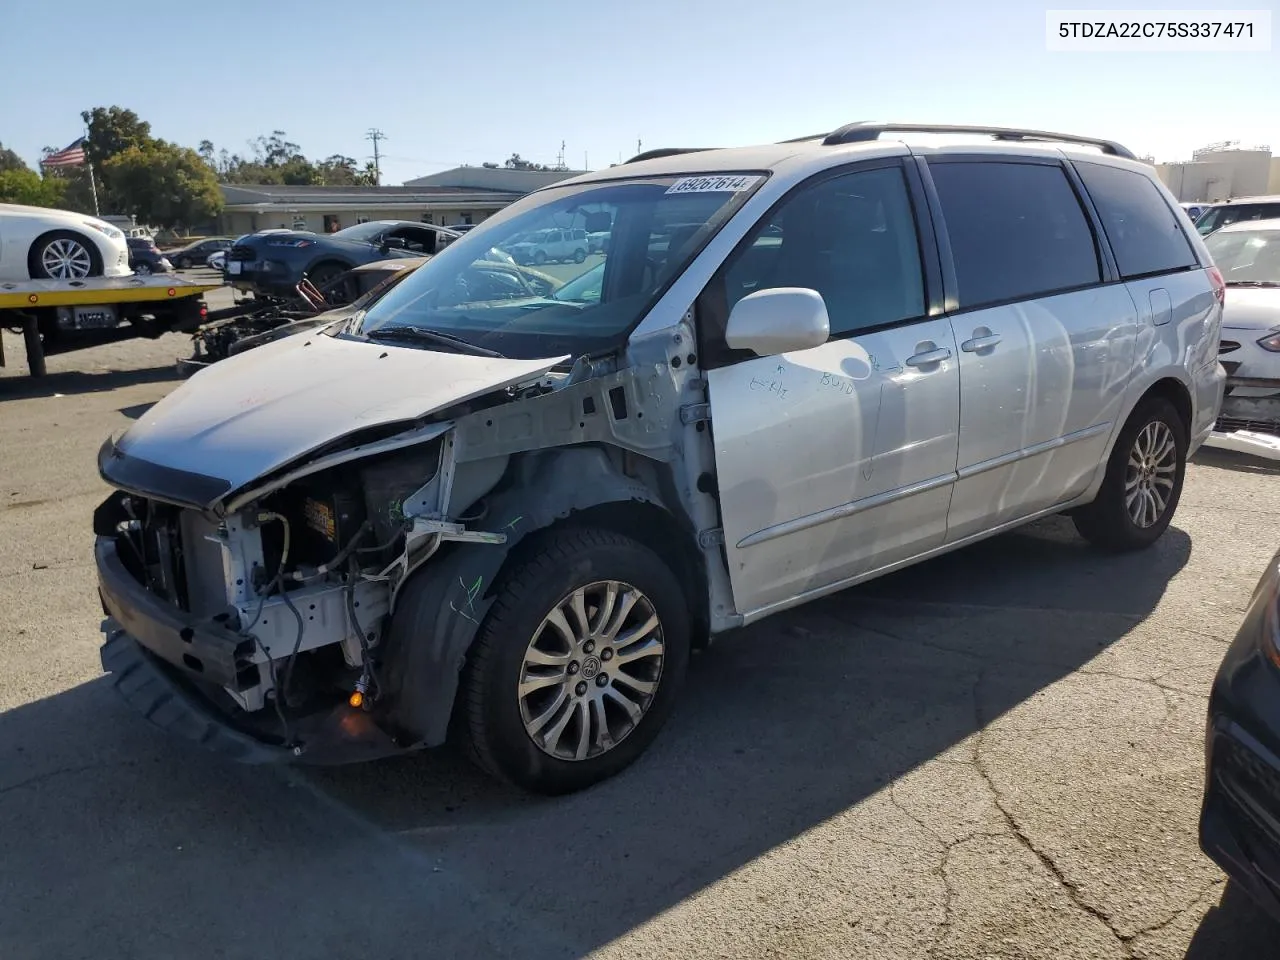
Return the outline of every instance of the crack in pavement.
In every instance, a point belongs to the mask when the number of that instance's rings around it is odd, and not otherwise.
[[[1126,957],[1134,958],[1131,940],[1120,933],[1106,914],[1086,901],[1078,886],[1067,877],[1050,856],[1039,849],[1010,812],[983,759],[983,750],[987,726],[982,707],[981,687],[985,678],[985,670],[980,670],[972,689],[975,717],[979,732],[975,753],[975,768],[990,792],[994,804],[1008,826],[1014,838],[1041,863],[1042,867],[1051,875],[1068,895],[1072,903],[1082,912],[1094,918],[1111,934],[1124,950]]]
[[[132,767],[142,765],[145,761],[137,760],[116,760],[109,762],[102,761],[86,764],[74,765],[56,768],[7,785],[0,786],[0,796],[62,775],[80,773],[104,767]]]

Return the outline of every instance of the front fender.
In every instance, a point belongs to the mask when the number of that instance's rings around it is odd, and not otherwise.
[[[507,535],[504,545],[450,543],[410,576],[400,593],[388,633],[383,675],[392,722],[421,746],[435,746],[444,742],[466,655],[496,596],[495,588],[508,557],[522,540],[569,517],[572,513],[607,503],[638,501],[662,506],[660,497],[646,485],[619,472],[602,447],[579,447],[524,456],[514,463],[501,492],[489,498],[485,527]]]

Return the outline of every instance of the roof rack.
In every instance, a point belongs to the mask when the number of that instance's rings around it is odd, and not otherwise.
[[[823,141],[824,145],[835,145],[878,140],[881,134],[893,132],[909,132],[939,134],[973,134],[988,135],[997,140],[1026,142],[1031,141],[1055,142],[1086,145],[1100,148],[1103,153],[1128,159],[1137,159],[1129,149],[1114,141],[1068,134],[1012,128],[977,126],[900,123],[856,122],[843,126],[826,136]]]
[[[636,155],[626,161],[627,164],[671,156],[704,151],[709,150],[714,148],[656,148]]]

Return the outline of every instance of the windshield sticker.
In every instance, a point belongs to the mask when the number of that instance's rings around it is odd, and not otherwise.
[[[728,176],[704,176],[683,178],[667,189],[666,194],[676,194],[714,192],[739,192],[747,190],[756,185],[762,178],[757,175],[732,175]]]

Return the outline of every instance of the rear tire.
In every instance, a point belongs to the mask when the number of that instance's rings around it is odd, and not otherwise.
[[[134,267],[133,272],[138,275],[145,276],[151,275],[153,271],[150,265],[146,263],[140,263]]]
[[[543,250],[537,250],[532,256],[532,262],[536,265],[544,265],[547,261],[547,256]]]
[[[580,790],[613,776],[631,764],[649,746],[670,713],[687,669],[690,644],[690,615],[681,584],[663,561],[645,546],[612,531],[590,528],[566,528],[549,534],[502,576],[495,599],[469,655],[460,693],[464,727],[473,760],[486,772],[538,794],[557,795]],[[586,625],[579,623],[578,609],[585,613]]]
[[[1095,500],[1073,512],[1072,519],[1079,534],[1097,547],[1114,552],[1142,549],[1154,543],[1169,526],[1179,501],[1185,474],[1187,444],[1187,429],[1173,404],[1163,397],[1149,397],[1140,403],[1120,432],[1109,460],[1105,477]]]

